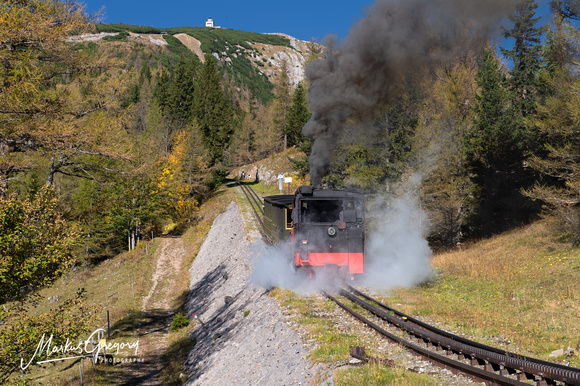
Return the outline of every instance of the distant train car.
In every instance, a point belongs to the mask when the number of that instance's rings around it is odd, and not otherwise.
[[[276,245],[282,245],[282,243],[291,239],[292,231],[292,220],[291,216],[293,207],[294,195],[276,195],[263,198],[264,204],[264,209],[263,224],[265,233],[272,243]]]
[[[341,275],[364,273],[365,222],[364,209],[364,198],[361,193],[347,190],[327,189],[317,189],[310,186],[303,186],[297,189],[295,195],[268,196],[264,198],[264,224],[266,232],[275,244],[280,244],[286,240],[290,240],[292,261],[295,267],[313,273],[320,269],[337,269]]]

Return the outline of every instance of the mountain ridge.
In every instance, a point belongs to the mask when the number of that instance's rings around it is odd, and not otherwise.
[[[243,68],[246,73],[245,79],[240,81],[248,87],[252,89],[252,84],[261,82],[260,77],[264,77],[273,85],[268,86],[271,92],[273,86],[278,80],[283,70],[286,69],[289,83],[293,88],[304,79],[304,69],[313,50],[319,50],[320,46],[316,43],[304,41],[283,33],[269,33],[265,34],[221,28],[196,27],[157,28],[120,24],[96,24],[96,33],[78,35],[72,37],[68,40],[75,43],[84,43],[91,42],[101,44],[105,42],[120,42],[139,44],[146,46],[154,46],[170,50],[179,44],[192,53],[203,63],[206,54],[212,54],[220,64],[222,73],[235,73],[237,69]],[[232,66],[235,71],[229,71]]]

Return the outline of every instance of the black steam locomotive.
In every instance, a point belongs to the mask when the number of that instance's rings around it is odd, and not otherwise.
[[[317,270],[336,269],[343,275],[361,274],[364,270],[365,224],[363,194],[354,191],[331,189],[319,189],[308,186],[302,186],[296,190],[295,195],[280,195],[264,197],[264,226],[266,234],[276,245],[285,246],[290,243],[292,266],[314,275]]]

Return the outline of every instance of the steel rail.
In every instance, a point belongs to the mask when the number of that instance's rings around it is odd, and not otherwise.
[[[538,359],[511,352],[470,340],[437,328],[412,317],[382,303],[351,286],[347,285],[346,287],[352,292],[366,299],[375,303],[381,307],[425,329],[439,334],[450,339],[476,347],[503,355],[520,359],[525,361],[553,367],[564,370],[569,370],[580,373],[580,369]]]
[[[382,335],[391,340],[406,347],[421,356],[433,362],[442,367],[446,368],[454,373],[460,373],[467,374],[472,377],[487,384],[512,385],[529,385],[525,383],[483,370],[435,353],[392,334],[373,322],[358,313],[327,293],[324,293],[325,296],[334,302],[346,311]]]
[[[262,205],[262,200],[256,192],[248,185],[244,182],[243,181],[238,183],[245,189],[248,194],[246,196],[251,204],[258,208],[258,209],[262,215],[264,213]]]
[[[344,290],[340,290],[341,295],[358,304],[370,312],[418,338],[424,342],[451,352],[471,358],[472,362],[477,362],[485,365],[485,370],[480,369],[438,354],[416,345],[388,332],[348,307],[329,294],[324,295],[348,312],[384,336],[408,348],[418,354],[452,371],[468,374],[476,379],[490,384],[513,385],[528,385],[519,381],[486,370],[501,369],[501,373],[515,374],[519,370],[518,379],[522,376],[532,380],[536,375],[542,380],[563,382],[565,385],[580,386],[580,369],[570,367],[529,357],[499,349],[466,339],[429,325],[388,306],[359,291],[353,287],[347,286],[351,292],[378,305],[382,309],[375,307]],[[261,199],[250,186],[241,181],[237,181],[250,204],[262,229],[264,225],[258,211],[263,212]],[[399,317],[389,314],[383,310],[391,312]]]
[[[241,187],[242,191],[246,197],[260,225],[262,230],[264,229],[264,225],[260,215],[258,214],[258,210],[263,214],[263,210],[261,205],[261,201],[259,201],[259,196],[248,186],[242,181],[238,181],[238,185]],[[259,209],[256,211],[256,206]],[[258,199],[255,198],[258,197]]]
[[[580,369],[560,365],[518,355],[477,343],[441,330],[409,317],[397,311],[401,317],[393,316],[346,291],[340,290],[341,295],[358,304],[372,313],[422,340],[426,343],[441,347],[455,353],[470,357],[472,361],[476,360],[498,370],[502,369],[509,373],[516,373],[516,370],[522,372],[518,375],[531,379],[537,376],[545,380],[562,382],[567,385],[580,385]],[[362,296],[378,304],[379,302],[367,296]],[[357,294],[361,292],[355,289]],[[389,310],[393,309],[385,305]],[[422,324],[417,326],[416,322]]]

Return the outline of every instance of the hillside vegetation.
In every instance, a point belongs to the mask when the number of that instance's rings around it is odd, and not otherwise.
[[[107,41],[128,41],[129,33],[145,35],[150,34],[162,34],[163,39],[167,42],[170,52],[185,55],[186,47],[173,35],[188,34],[199,41],[202,53],[210,53],[217,57],[223,65],[219,67],[220,73],[225,76],[239,88],[247,88],[251,95],[264,103],[272,100],[275,79],[274,75],[281,64],[282,57],[287,57],[286,50],[295,51],[301,58],[307,54],[294,50],[288,38],[278,35],[271,35],[240,31],[223,28],[186,27],[159,29],[158,28],[117,24],[99,24],[95,26],[97,31],[118,33],[118,35],[103,38]],[[273,55],[265,56],[264,47],[261,51],[257,48],[257,44],[278,47]],[[304,63],[298,63],[302,67]],[[199,59],[203,61],[203,56]],[[297,64],[287,64],[293,66]]]

